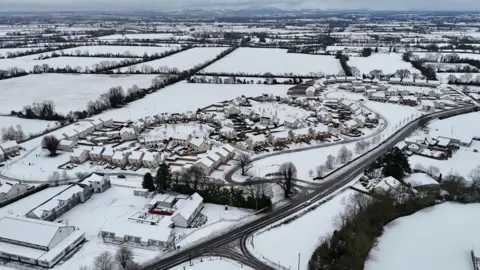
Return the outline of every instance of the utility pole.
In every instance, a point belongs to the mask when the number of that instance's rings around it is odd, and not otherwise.
[[[300,270],[300,261],[301,253],[299,253],[298,256],[298,270]]]

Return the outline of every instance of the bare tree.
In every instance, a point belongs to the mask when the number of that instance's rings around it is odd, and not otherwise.
[[[93,270],[113,270],[115,266],[115,264],[112,256],[110,252],[106,251],[104,251],[96,257],[94,259],[93,266]]]
[[[236,164],[241,168],[242,174],[242,175],[246,175],[245,174],[253,165],[251,159],[251,158],[248,154],[242,153],[237,157]]]
[[[355,143],[355,151],[357,154],[361,154],[366,148],[366,143],[363,139],[362,141],[359,141]]]
[[[346,146],[343,146],[339,151],[337,157],[338,161],[343,164],[344,164],[349,161],[352,157],[353,155],[351,151],[346,148]]]
[[[48,178],[48,180],[47,180],[50,184],[51,185],[57,186],[59,183],[61,179],[62,181],[62,176],[58,171],[54,171]]]
[[[331,154],[327,156],[327,160],[325,162],[325,167],[327,170],[331,170],[334,169],[335,163],[335,157]]]
[[[472,182],[476,182],[480,181],[480,165],[479,165],[471,171],[469,175],[470,179],[471,177]]]
[[[253,181],[249,179],[245,183],[245,189],[248,194],[249,195],[256,200],[261,199],[263,195],[270,197],[273,195],[273,192],[270,185],[268,183],[256,181]]]
[[[426,172],[427,171],[426,169],[422,164],[418,163],[414,165],[414,169],[417,170]]]
[[[133,253],[131,249],[127,247],[120,247],[117,251],[115,255],[115,260],[119,265],[122,269],[126,270],[127,269],[127,265],[128,263],[133,261],[133,257],[134,257]]]
[[[411,72],[407,69],[400,69],[396,71],[395,74],[396,75],[401,79],[402,82],[404,78],[408,78],[410,76]]]
[[[377,69],[370,71],[370,73],[369,74],[376,79],[380,79],[381,76],[383,76],[383,71],[379,69]]]
[[[284,194],[285,198],[288,198],[290,194],[293,182],[295,181],[297,170],[295,166],[292,162],[286,162],[281,165],[278,172],[282,177],[282,180],[280,180],[276,183],[284,190]]]
[[[437,167],[433,166],[429,166],[426,170],[427,174],[428,174],[433,177],[434,176],[438,175],[440,173],[440,169]]]
[[[316,176],[319,177],[323,177],[324,174],[326,170],[326,166],[324,165],[318,165],[316,168]]]
[[[51,135],[47,135],[43,137],[42,142],[42,147],[47,149],[50,152],[50,156],[55,156],[60,142],[55,136]]]
[[[83,180],[87,178],[90,174],[91,173],[83,172],[75,172],[75,177],[80,180]]]
[[[310,169],[308,172],[310,177],[312,177],[314,173],[313,169]]]

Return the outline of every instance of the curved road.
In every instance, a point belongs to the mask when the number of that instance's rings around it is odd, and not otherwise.
[[[159,259],[143,266],[142,269],[149,270],[162,270],[169,269],[192,258],[198,257],[208,253],[216,248],[240,239],[246,235],[249,235],[260,229],[291,215],[297,212],[305,207],[304,203],[309,199],[312,203],[320,200],[342,188],[351,181],[369,165],[373,161],[397,143],[405,138],[415,130],[418,126],[419,121],[423,119],[429,120],[443,116],[454,115],[473,110],[475,106],[434,113],[430,115],[423,116],[411,122],[396,133],[387,138],[386,140],[365,154],[328,176],[324,180],[314,192],[306,196],[301,196],[287,204],[274,210],[270,213],[253,221],[242,224],[221,235],[214,236],[211,238],[194,244],[178,250],[167,253]],[[260,267],[256,261],[257,266],[253,269],[272,269],[272,267],[264,264]],[[247,254],[248,258],[254,260],[254,256]]]

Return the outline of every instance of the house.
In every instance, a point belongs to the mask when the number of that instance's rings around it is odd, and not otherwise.
[[[79,138],[84,138],[95,131],[95,127],[94,126],[91,122],[87,121],[79,121],[70,126],[74,127],[73,128],[73,130],[77,132]]]
[[[2,149],[0,147],[0,162],[2,162],[6,160],[5,156]]]
[[[202,138],[192,138],[189,143],[189,147],[193,149],[194,152],[204,152],[210,149],[210,145],[206,139]]]
[[[268,139],[269,142],[273,145],[279,144],[280,143],[287,144],[291,142],[294,138],[294,133],[290,130],[288,131],[274,132],[269,134]]]
[[[364,95],[368,97],[369,98],[375,93],[378,91],[375,89],[369,89],[365,91]]]
[[[230,116],[235,115],[239,115],[241,111],[239,107],[233,104],[230,104],[225,107],[224,108],[224,112],[227,117]]]
[[[0,148],[3,152],[3,156],[4,155],[6,159],[6,157],[20,150],[20,145],[18,145],[16,141],[13,141],[9,140],[11,141],[6,141],[2,143],[0,143]]]
[[[432,177],[425,173],[413,173],[402,179],[405,183],[410,185],[414,188],[425,187],[437,187],[439,186],[439,182],[432,178]]]
[[[78,132],[73,129],[71,125],[67,130],[66,129],[62,135],[63,135],[65,139],[70,140],[77,141],[79,139],[79,135]]]
[[[147,124],[143,121],[138,120],[136,121],[132,124],[132,127],[136,133],[140,133],[145,129],[146,125]]]
[[[418,144],[414,143],[409,145],[408,145],[407,149],[412,152],[415,153],[416,153],[420,150],[420,146]]]
[[[235,148],[229,144],[224,144],[222,148],[228,152],[227,159],[232,159],[235,155]]]
[[[427,100],[423,100],[421,101],[422,109],[421,107],[422,111],[428,112],[431,112],[435,111],[435,103],[433,101]]]
[[[74,149],[77,145],[77,143],[76,141],[72,141],[64,139],[61,139],[58,145],[58,150],[62,151],[71,152],[73,151],[73,147]]]
[[[399,96],[390,96],[387,101],[388,103],[397,104],[403,102],[402,98]]]
[[[164,222],[159,222],[162,224],[147,224],[129,221],[119,221],[116,220],[112,221],[107,221],[100,231],[104,242],[118,245],[139,246],[143,248],[162,250],[171,246],[175,236],[173,230],[168,223],[163,226]],[[169,221],[169,217],[164,220]]]
[[[101,130],[104,126],[104,122],[100,119],[87,118],[79,121],[87,121],[91,123],[93,126],[95,131],[96,130]]]
[[[403,104],[405,105],[416,106],[418,103],[418,98],[414,96],[404,96],[403,99]]]
[[[266,139],[265,135],[264,134],[254,135],[250,133],[247,133],[246,136],[247,137],[246,141],[245,141],[247,145],[246,149],[248,149],[252,150],[256,147],[265,145]]]
[[[127,128],[125,127],[120,130],[120,137],[122,141],[128,141],[135,140],[137,137],[137,135],[134,129],[132,128]]]
[[[175,225],[176,226],[185,228],[188,227],[193,220],[203,208],[203,199],[198,193],[194,193],[186,199],[184,201],[179,209],[173,214],[172,219]]]
[[[102,159],[102,154],[106,148],[98,146],[93,146],[90,151],[89,154],[90,160],[97,161],[103,160]]]
[[[8,200],[24,193],[28,190],[28,185],[15,182],[12,182],[6,181],[2,183],[1,182],[0,191],[0,202],[2,202],[6,200]]]
[[[110,179],[108,175],[101,175],[96,173],[92,173],[90,176],[79,182],[78,183],[79,185],[83,185],[87,186],[91,193],[102,193],[111,187]]]
[[[339,126],[339,128],[343,135],[344,134],[349,134],[355,131],[359,126],[357,122],[353,119],[348,121],[347,121],[343,123]]]
[[[112,164],[116,166],[123,167],[127,165],[128,163],[128,159],[129,153],[127,152],[120,151],[116,151],[112,157]]]
[[[357,122],[358,128],[363,128],[366,122],[367,122],[367,118],[363,115],[359,115],[357,116],[353,119]]]
[[[37,266],[44,268],[50,268],[55,265],[85,240],[85,233],[76,229],[74,226],[69,226],[62,223],[42,221],[28,218],[14,217],[3,217],[0,221],[0,257],[4,260],[13,262],[18,261],[20,265],[24,263]]]
[[[88,187],[75,184],[71,184],[62,191],[44,202],[27,213],[26,216],[33,219],[36,219],[52,221],[58,218],[71,209],[77,205],[86,201],[90,197],[91,193]]]
[[[224,125],[219,131],[220,134],[225,137],[229,139],[232,139],[236,137],[237,135],[237,133],[234,128],[229,127],[225,126]]]
[[[220,163],[222,164],[226,164],[231,158],[228,151],[225,149],[221,147],[216,147],[211,150],[211,152],[215,153],[216,155],[220,157]]]
[[[162,161],[162,156],[160,153],[156,152],[145,152],[145,153],[142,160],[144,168],[156,168]]]
[[[230,119],[225,119],[223,120],[222,120],[220,124],[221,124],[222,127],[228,127],[233,128],[234,126],[234,124],[232,120]]]
[[[144,164],[143,163],[142,160],[144,156],[144,152],[140,151],[132,151],[128,156],[128,163],[133,166],[140,167]]]
[[[379,182],[375,185],[373,189],[375,193],[381,193],[388,192],[392,190],[394,190],[398,187],[402,185],[402,183],[395,178],[391,176],[383,178],[380,182]]]
[[[146,147],[151,149],[155,148],[166,140],[164,136],[156,135],[149,135],[144,137],[143,142],[144,143]]]
[[[187,146],[192,138],[191,135],[180,134],[178,133],[171,137],[171,140],[179,145],[186,146]]]
[[[106,133],[105,131],[105,136],[110,139],[115,139],[120,138],[120,132],[118,131],[107,131]]]
[[[88,160],[89,158],[89,150],[83,149],[76,149],[71,153],[70,158],[70,162],[73,163],[78,164],[82,164]]]
[[[113,162],[112,161],[112,158],[114,154],[114,152],[113,148],[106,148],[102,153],[101,155],[102,159],[103,160],[109,163]]]
[[[261,116],[260,119],[260,124],[264,126],[268,126],[276,124],[278,124],[278,119],[274,116],[270,117],[266,116]]]
[[[372,100],[382,102],[386,101],[386,97],[384,92],[376,92],[372,94],[370,98]]]
[[[306,126],[303,120],[304,119],[290,117],[286,117],[284,121],[284,124],[285,128],[292,129],[298,129],[302,128]]]
[[[193,164],[193,166],[198,168],[202,170],[204,174],[204,175],[208,176],[209,175],[215,170],[214,163],[212,160],[206,157],[203,158]]]
[[[314,96],[315,94],[316,89],[315,88],[314,86],[308,86],[310,87],[306,88],[305,92],[306,96]]]

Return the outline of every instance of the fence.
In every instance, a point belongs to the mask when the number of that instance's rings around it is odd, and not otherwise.
[[[269,259],[263,255],[257,252],[254,247],[253,236],[252,234],[249,238],[248,242],[251,246],[251,248],[246,247],[251,253],[251,251],[255,252],[254,256],[257,258],[261,259],[264,262],[276,268],[278,268],[282,270],[289,270],[292,268],[288,267],[288,268],[284,266],[279,262],[278,263],[273,261]]]
[[[184,270],[189,269],[189,268],[204,262],[213,261],[225,261],[230,263],[241,268],[243,268],[243,264],[237,262],[237,261],[224,257],[202,257],[200,258],[191,260],[189,265],[184,265],[183,268]]]

